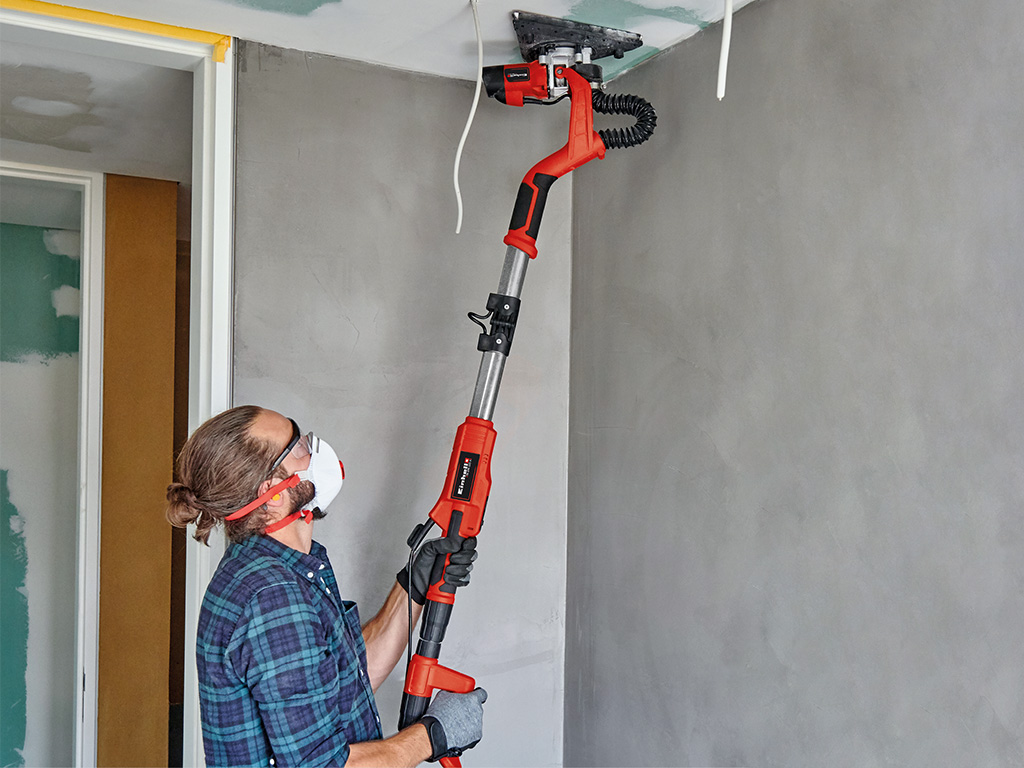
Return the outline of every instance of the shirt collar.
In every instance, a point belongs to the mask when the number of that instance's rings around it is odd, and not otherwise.
[[[250,549],[254,552],[279,559],[295,571],[304,573],[311,570],[316,571],[325,565],[329,565],[326,548],[318,542],[313,541],[308,555],[284,544],[269,536],[262,534],[255,534],[237,543],[237,546]]]

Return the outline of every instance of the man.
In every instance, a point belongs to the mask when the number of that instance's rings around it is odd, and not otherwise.
[[[198,626],[197,659],[205,753],[208,766],[273,765],[413,766],[451,750],[471,748],[482,736],[483,689],[466,694],[438,693],[421,721],[384,740],[373,694],[402,656],[409,632],[407,600],[414,599],[413,622],[419,617],[436,555],[450,553],[445,579],[454,586],[466,585],[475,555],[475,539],[436,539],[423,546],[410,569],[403,569],[379,612],[361,628],[355,603],[343,601],[325,548],[312,539],[314,520],[321,519],[343,483],[344,469],[329,445],[311,433],[302,434],[295,422],[276,412],[252,406],[241,406],[217,415],[195,430],[176,460],[179,481],[168,487],[167,519],[175,526],[196,525],[195,537],[204,544],[215,525],[223,525],[230,543],[204,597]]]

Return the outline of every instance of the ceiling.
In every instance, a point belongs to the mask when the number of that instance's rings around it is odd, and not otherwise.
[[[81,187],[27,178],[4,176],[0,178],[0,200],[4,201],[0,209],[0,222],[29,226],[58,229],[77,230],[81,228],[82,197]]]
[[[95,172],[118,173],[187,182],[191,177],[192,73],[17,42],[7,38],[0,49],[0,155],[6,160]]]
[[[468,0],[173,0],[75,0],[63,4],[120,15],[209,31],[290,48],[334,55],[406,70],[473,80],[476,68],[476,44],[472,10]],[[644,37],[645,46],[618,61],[604,59],[607,79],[722,19],[725,0],[535,0],[531,2],[478,0],[485,64],[511,63],[520,60],[509,16],[511,10],[518,9],[637,32]],[[735,0],[736,9],[752,0]]]
[[[78,54],[53,46],[26,45],[0,28],[0,153],[7,160],[81,170],[155,177],[188,183],[191,175],[191,78],[189,73]],[[269,44],[353,59],[398,69],[469,80],[476,77],[477,52],[473,13],[469,0],[151,0],[73,0],[65,5],[218,33]],[[606,81],[723,18],[725,0],[535,0],[531,2],[479,0],[478,6],[485,65],[521,62],[509,12],[518,9],[641,33],[645,45],[620,59],[602,58]],[[753,0],[734,0],[737,9]]]

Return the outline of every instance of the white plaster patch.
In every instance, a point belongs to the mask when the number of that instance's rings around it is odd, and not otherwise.
[[[27,596],[29,617],[26,700],[27,723],[23,755],[26,765],[72,765],[73,759],[75,676],[77,511],[78,353],[46,359],[36,356],[17,362],[0,362],[2,408],[0,412],[0,466],[7,470],[11,504],[17,509],[22,522],[28,564],[23,594]]]
[[[686,22],[645,16],[638,19],[630,25],[630,31],[639,33],[644,40],[645,50],[650,46],[661,50],[679,40],[685,39],[700,31],[700,27]],[[610,64],[613,60],[607,59]]]
[[[15,536],[20,536],[24,533],[25,520],[23,516],[19,515],[12,515],[9,520],[9,526],[11,533]]]
[[[49,253],[56,255],[61,255],[80,260],[82,247],[81,238],[81,232],[76,230],[64,230],[52,229],[45,230],[43,236],[44,246]]]
[[[65,316],[76,317],[80,316],[81,305],[80,290],[71,286],[65,285],[51,292],[52,303],[55,309],[57,317]]]
[[[25,96],[17,96],[12,99],[11,104],[15,109],[31,114],[50,117],[66,117],[83,111],[80,106],[66,101],[41,99]]]

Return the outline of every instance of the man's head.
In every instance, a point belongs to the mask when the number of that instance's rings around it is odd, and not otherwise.
[[[224,525],[229,540],[240,540],[264,530],[268,523],[301,508],[313,499],[314,485],[306,480],[268,500],[249,514],[236,520],[225,519],[255,500],[276,484],[309,466],[309,454],[294,422],[276,412],[249,405],[230,409],[208,420],[193,433],[178,456],[176,465],[178,481],[168,487],[167,519],[175,526],[184,527],[191,523],[196,523],[195,539],[206,543],[211,530],[218,522]]]

